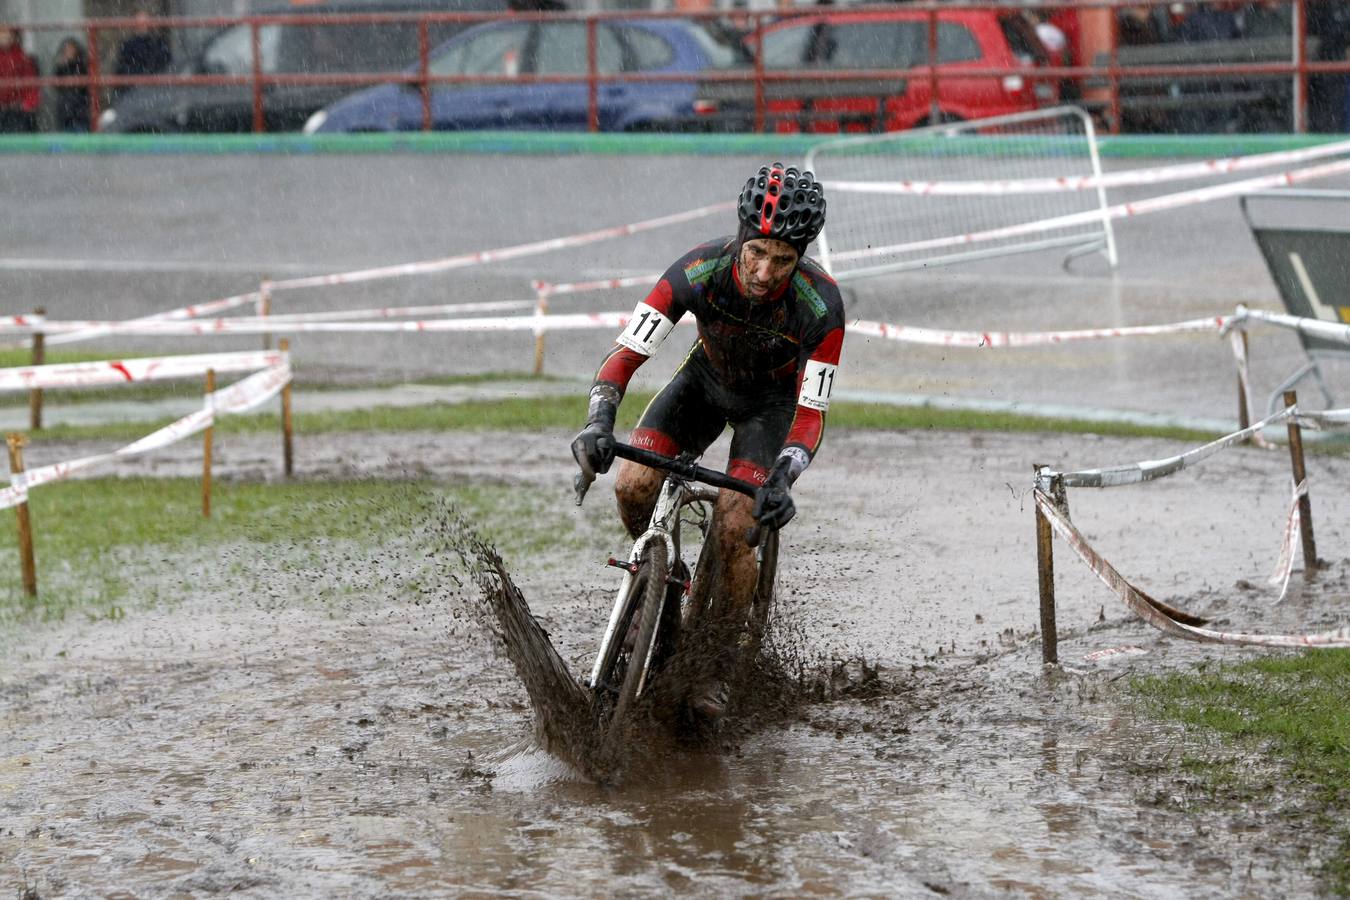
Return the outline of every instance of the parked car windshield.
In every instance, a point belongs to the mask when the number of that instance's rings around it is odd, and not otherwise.
[[[246,74],[252,72],[251,28],[245,24],[227,29],[210,42],[202,58],[204,72],[214,74]],[[278,47],[281,31],[279,26],[266,25],[259,28],[260,58],[261,69],[265,73],[277,72]]]
[[[585,74],[588,70],[586,24],[581,22],[564,22],[560,23],[545,23],[540,27],[535,60],[535,72],[539,74]],[[615,73],[622,70],[623,57],[622,48],[611,27],[597,27],[597,71],[601,73]]]
[[[486,30],[458,43],[433,57],[428,64],[430,73],[438,75],[516,75],[520,73],[520,65],[530,25],[521,23]],[[442,85],[437,88],[454,87],[447,85]]]
[[[927,25],[921,21],[870,20],[823,22],[786,27],[770,31],[764,39],[765,67],[778,69],[823,68],[846,70],[883,69],[905,69],[925,64],[927,59]],[[983,51],[974,33],[962,23],[938,22],[938,63],[955,63],[977,61],[983,57]]]
[[[752,60],[740,45],[732,46],[716,38],[702,24],[690,23],[689,28],[700,48],[708,56],[710,68],[732,68],[748,64]]]
[[[261,71],[266,74],[289,73],[326,74],[330,73],[398,71],[415,59],[418,39],[416,24],[386,23],[377,29],[352,25],[264,25],[259,30]],[[249,26],[235,26],[223,32],[209,44],[203,55],[203,71],[215,74],[248,74],[252,68],[251,32]],[[432,39],[437,37],[433,28]]]

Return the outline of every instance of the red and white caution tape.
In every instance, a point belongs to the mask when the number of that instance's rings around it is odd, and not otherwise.
[[[658,273],[638,276],[568,283],[553,283],[537,280],[531,283],[538,296],[543,297],[593,291],[620,289],[635,286],[644,286],[656,284],[662,276]]]
[[[1308,490],[1306,479],[1295,486],[1288,511],[1282,537],[1281,546],[1276,565],[1267,583],[1280,584],[1280,591],[1276,602],[1282,602],[1286,596],[1296,556],[1301,554],[1301,542],[1296,540],[1301,528],[1300,498],[1307,495]]]
[[[1297,412],[1296,421],[1303,427],[1307,427],[1319,430],[1329,430],[1346,426],[1350,426],[1350,408],[1341,408],[1343,409],[1302,412]]]
[[[841,252],[831,254],[831,262],[838,262],[961,246],[1083,226],[1099,224],[1104,218],[1121,219],[1223,199],[1251,192],[1290,185],[1350,172],[1350,160],[1339,160],[1318,166],[1233,182],[1113,206],[1104,210],[1095,209],[976,232]]]
[[[1262,646],[1350,648],[1350,626],[1327,632],[1311,634],[1261,634],[1219,631],[1181,623],[1154,606],[1091,546],[1083,535],[1040,489],[1035,489],[1034,496],[1038,509],[1045,515],[1053,530],[1070,545],[1107,586],[1138,616],[1150,625],[1169,635],[1199,642]]]
[[[1350,141],[1340,141],[1310,148],[1207,160],[1196,162],[1091,175],[1039,178],[991,180],[913,181],[880,181],[826,180],[823,184],[831,191],[880,195],[940,196],[986,196],[1074,192],[1107,188],[1149,185],[1221,175],[1281,165],[1296,165],[1311,161],[1350,153]]]
[[[1228,329],[1230,345],[1236,363],[1240,391],[1247,413],[1257,408],[1254,403],[1250,382],[1246,337],[1242,327]],[[1260,431],[1252,436],[1253,443],[1264,449],[1271,449],[1274,445],[1269,442]],[[1245,324],[1246,316],[1240,307],[1239,315],[1227,322],[1240,325]]]
[[[292,379],[289,363],[284,360],[279,364],[269,367],[207,397],[202,408],[134,442],[114,451],[48,465],[11,476],[11,486],[0,491],[0,509],[5,509],[26,501],[31,488],[63,479],[84,470],[121,458],[162,448],[211,426],[217,413],[237,414],[249,411],[274,397]]]
[[[201,336],[216,335],[281,333],[350,333],[485,332],[533,330],[571,330],[604,327],[619,327],[627,323],[631,311],[574,314],[416,320],[401,322],[278,322],[272,317],[256,317],[194,321],[130,323],[98,322],[120,334],[149,336],[178,335]],[[92,324],[88,322],[47,322],[42,327],[58,331],[64,329],[78,330]]]
[[[175,379],[202,375],[210,368],[218,373],[251,372],[281,364],[286,361],[286,354],[276,351],[245,351],[235,352],[86,362],[0,369],[0,391],[82,387]]]
[[[437,273],[459,268],[519,258],[564,248],[579,246],[617,237],[629,235],[694,220],[734,208],[734,202],[722,202],[679,213],[633,223],[492,250],[479,251],[441,259],[271,282],[271,289],[275,291],[354,283],[405,276]]]
[[[1152,481],[1175,473],[1192,466],[1223,449],[1247,440],[1264,428],[1292,418],[1297,407],[1287,407],[1252,425],[1187,452],[1171,457],[1110,467],[1088,469],[1065,473],[1056,473],[1047,469],[1038,473],[1038,482],[1043,489],[1051,481],[1057,480],[1066,487],[1109,488]]]
[[[1090,652],[1083,655],[1082,660],[1089,662],[1096,662],[1108,658],[1125,655],[1138,655],[1147,653],[1146,649],[1132,645],[1127,645],[1118,647],[1104,649]]]
[[[501,312],[514,310],[533,309],[536,301],[521,300],[517,301],[489,301],[416,306],[375,308],[298,313],[273,314],[260,318],[285,325],[298,322],[346,321],[357,321],[373,319],[392,319],[434,315],[452,315],[477,312]]]
[[[257,304],[261,297],[259,292],[248,293],[187,306],[127,321],[138,322],[172,321],[197,318],[213,315],[251,303]],[[66,344],[89,340],[105,336],[114,332],[105,329],[95,328],[82,332],[74,332],[51,336],[46,339],[47,345]]]
[[[1320,319],[1295,316],[1239,306],[1238,313],[1241,317],[1298,332],[1303,335],[1350,345],[1350,324],[1331,322]]]
[[[895,341],[927,345],[978,348],[1019,348],[1115,338],[1199,332],[1213,332],[1222,330],[1234,321],[1234,317],[1216,316],[1168,324],[1148,326],[1134,326],[1047,332],[1012,332],[940,330],[890,324],[866,320],[856,320],[848,325],[849,335],[867,335]]]

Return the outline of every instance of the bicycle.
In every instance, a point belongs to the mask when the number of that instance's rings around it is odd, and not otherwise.
[[[653,674],[674,650],[679,634],[709,620],[716,610],[709,600],[716,584],[717,556],[708,507],[716,502],[719,487],[754,497],[755,486],[698,464],[694,455],[686,453],[674,458],[618,443],[615,456],[666,471],[648,528],[636,539],[626,561],[610,557],[607,564],[625,570],[587,685],[592,694],[592,716],[606,743],[621,729],[633,704],[651,684]],[[750,639],[744,651],[752,658],[756,654],[773,597],[778,555],[778,531],[756,525],[747,532],[746,542],[756,547],[758,574],[750,609]],[[681,515],[685,508],[698,505],[700,510],[693,522],[704,535],[694,572],[688,572],[681,559],[682,525],[692,524]],[[594,479],[578,472],[574,484],[579,506]],[[640,616],[636,634],[630,645],[626,639],[635,617]]]

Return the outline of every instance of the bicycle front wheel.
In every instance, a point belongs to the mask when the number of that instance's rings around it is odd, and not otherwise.
[[[751,651],[750,658],[756,656],[762,643],[775,593],[779,545],[779,531],[773,528],[766,535],[761,549],[757,579],[751,605],[749,620],[747,624]]]
[[[613,737],[622,726],[632,705],[649,679],[662,612],[666,597],[669,566],[667,547],[663,541],[655,540],[648,543],[643,552],[637,580],[644,584],[638,631],[628,656],[628,663],[609,724],[608,735]]]

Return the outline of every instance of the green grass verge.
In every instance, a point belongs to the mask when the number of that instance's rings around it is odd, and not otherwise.
[[[201,515],[201,485],[197,479],[99,478],[55,483],[34,494],[30,502],[39,590],[36,601],[22,593],[16,533],[11,521],[0,533],[0,630],[24,620],[61,618],[76,610],[94,617],[120,618],[127,597],[140,595],[140,586],[128,582],[129,558],[167,559],[185,548],[256,544],[292,548],[316,541],[351,541],[362,547],[377,547],[381,541],[408,535],[410,522],[422,517],[442,498],[452,501],[505,556],[523,556],[560,548],[581,548],[565,503],[539,504],[538,489],[498,484],[452,485],[422,481],[297,482],[269,484],[218,482],[214,485],[210,519]]]
[[[587,397],[581,392],[566,395],[446,404],[440,403],[339,411],[296,412],[293,424],[298,435],[356,431],[527,430],[576,428],[585,420]],[[837,402],[831,406],[829,428],[888,430],[918,429],[1088,433],[1128,437],[1152,437],[1191,441],[1213,440],[1217,433],[1185,428],[1062,419],[1002,413],[934,409],[929,407]],[[171,421],[167,419],[155,422],[54,426],[43,430],[34,441],[86,439],[133,440]],[[272,413],[222,418],[217,426],[218,433],[251,434],[277,431],[277,415]],[[653,395],[632,391],[621,408],[618,425],[623,428],[632,427]]]
[[[1309,791],[1318,812],[1307,824],[1334,836],[1337,845],[1321,871],[1331,892],[1350,896],[1350,826],[1345,815],[1350,799],[1350,650],[1312,650],[1296,655],[1273,657],[1193,672],[1134,679],[1130,687],[1149,709],[1161,717],[1228,737],[1227,748],[1211,758],[1191,756],[1183,760],[1183,767],[1206,786],[1215,801],[1246,804],[1281,801],[1281,787],[1267,782],[1244,761],[1254,756],[1276,755],[1292,780]]]

